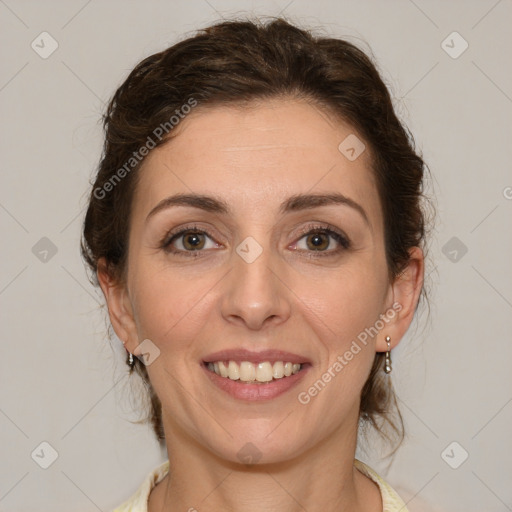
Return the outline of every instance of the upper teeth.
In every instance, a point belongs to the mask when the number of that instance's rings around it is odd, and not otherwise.
[[[287,362],[277,361],[273,364],[267,361],[255,364],[250,362],[244,361],[239,364],[235,361],[230,360],[229,362],[218,361],[208,363],[208,368],[222,377],[230,378],[232,380],[240,380],[246,382],[256,381],[259,382],[268,382],[273,379],[278,379],[295,374],[301,369],[301,364]]]

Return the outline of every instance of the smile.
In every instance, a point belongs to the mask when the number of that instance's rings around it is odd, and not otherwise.
[[[238,362],[233,360],[227,361],[219,361],[206,363],[208,370],[222,377],[235,381],[237,380],[248,383],[265,383],[289,377],[298,373],[302,369],[303,364],[281,361],[276,361],[272,364],[269,360],[256,363],[245,361]]]
[[[312,362],[306,355],[275,349],[270,349],[258,351],[248,350],[244,348],[222,350],[203,356],[200,366],[209,381],[214,387],[238,400],[247,401],[264,401],[273,399],[290,391],[302,381],[312,368]]]

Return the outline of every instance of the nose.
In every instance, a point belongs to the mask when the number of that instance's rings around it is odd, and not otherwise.
[[[284,322],[289,318],[291,308],[289,299],[291,292],[285,283],[284,269],[277,260],[276,256],[271,254],[271,250],[266,247],[253,262],[250,258],[241,257],[238,252],[233,252],[233,258],[232,269],[223,281],[224,288],[221,309],[222,315],[228,322],[244,324],[248,329],[257,330],[264,328],[267,324],[276,326]]]

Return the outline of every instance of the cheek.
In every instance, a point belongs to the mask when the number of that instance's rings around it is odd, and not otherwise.
[[[306,306],[305,310],[309,309],[317,319],[315,323],[324,334],[318,338],[325,340],[332,339],[332,346],[340,350],[351,340],[366,329],[374,325],[379,316],[383,311],[385,293],[387,289],[385,273],[380,271],[371,265],[365,266],[361,264],[360,268],[348,267],[329,273],[318,274],[307,280],[295,283],[294,290]]]
[[[357,265],[330,274],[328,277],[311,279],[301,285],[297,283],[297,296],[305,298],[302,312],[319,343],[319,352],[320,358],[317,376],[322,382],[315,381],[312,388],[303,390],[303,402],[314,399],[317,407],[325,407],[326,403],[331,403],[329,415],[334,423],[352,407],[356,407],[359,402],[359,394],[368,376],[375,357],[375,326],[383,312],[386,284],[386,274],[373,265],[364,265],[356,269]]]
[[[217,279],[213,276],[205,274],[195,277],[185,270],[181,271],[157,270],[148,270],[139,273],[133,281],[133,289],[135,297],[136,320],[139,339],[149,339],[158,346],[175,353],[185,347],[195,347],[190,341],[195,339],[197,331],[201,329],[200,319],[208,302],[207,292],[213,288]]]
[[[340,418],[356,415],[359,407],[361,391],[367,379],[375,357],[374,327],[382,314],[384,281],[380,275],[367,269],[365,273],[357,272],[343,272],[324,281],[316,280],[316,284],[321,286],[303,285],[298,295],[302,297],[308,296],[307,307],[303,307],[302,312],[310,329],[314,332],[320,357],[318,366],[315,370],[315,378],[308,383],[308,387],[302,388],[298,397],[299,403],[305,405],[324,418],[323,428],[327,430],[337,428]]]

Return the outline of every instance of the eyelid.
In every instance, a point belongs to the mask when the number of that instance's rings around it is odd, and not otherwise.
[[[200,227],[195,223],[192,224],[179,227],[180,228],[173,229],[167,233],[159,244],[161,248],[166,249],[174,240],[179,238],[188,232],[196,232],[207,235],[213,241],[218,245],[219,243],[215,241],[215,237],[210,231],[209,229]],[[178,250],[175,252],[202,252],[200,251],[184,251]]]
[[[304,250],[298,250],[298,252],[307,252],[312,257],[334,256],[351,247],[351,242],[348,236],[342,231],[330,224],[316,221],[318,222],[312,222],[301,228],[295,237],[299,236],[293,244],[294,245],[307,235],[314,234],[318,232],[325,233],[336,241],[341,247],[337,249],[324,251]],[[207,252],[206,250],[186,251],[179,249],[170,249],[172,242],[188,232],[197,232],[205,235],[213,241],[218,246],[219,244],[211,233],[209,229],[200,227],[195,223],[190,225],[186,225],[172,230],[166,234],[160,243],[160,247],[169,253],[197,257],[202,253]]]
[[[321,233],[325,233],[336,241],[342,248],[333,250],[323,251],[307,251],[316,256],[330,255],[337,254],[342,251],[351,248],[352,244],[350,239],[343,231],[328,223],[320,222],[312,222],[298,230],[300,235],[295,244],[305,236],[310,234]]]

